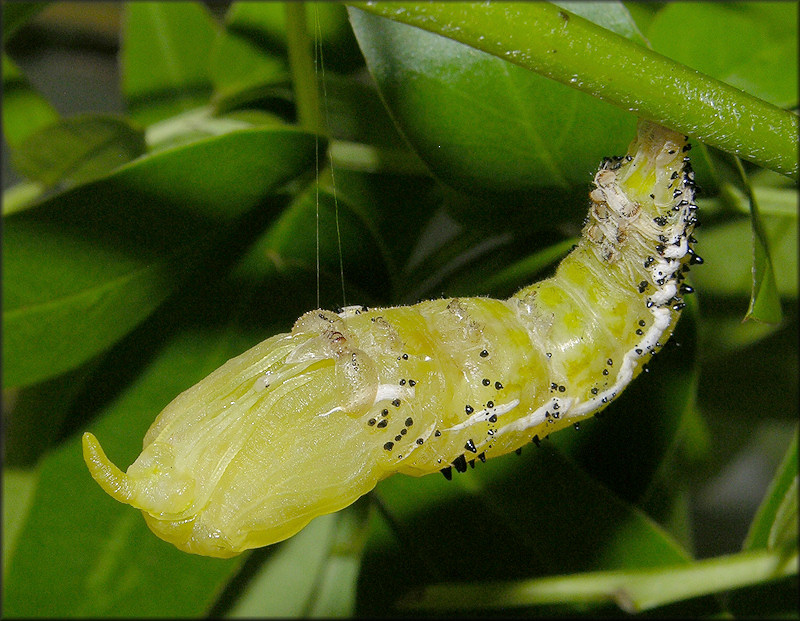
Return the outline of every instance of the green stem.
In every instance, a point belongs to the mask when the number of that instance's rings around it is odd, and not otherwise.
[[[531,580],[472,584],[442,584],[430,586],[404,602],[407,608],[446,611],[465,609],[497,610],[517,607],[566,603],[615,603],[624,611],[633,613],[696,597],[754,585],[796,574],[798,570],[797,548],[785,552],[764,549],[677,565],[647,569],[600,572],[541,578]]]
[[[299,126],[307,130],[318,133],[324,133],[324,126],[320,112],[319,97],[314,60],[312,53],[312,41],[307,32],[306,23],[305,2],[285,2],[286,11],[287,41],[290,70],[293,85]]]
[[[798,123],[797,116],[658,54],[548,2],[513,3],[405,2],[350,3],[359,9],[433,32],[494,55],[628,110],[642,117],[682,132],[710,145],[798,180],[799,170],[797,153]]]

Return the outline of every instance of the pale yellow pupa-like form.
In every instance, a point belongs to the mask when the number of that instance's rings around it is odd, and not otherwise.
[[[469,461],[502,455],[598,412],[623,391],[670,335],[691,288],[681,283],[690,263],[700,262],[691,249],[695,212],[693,174],[688,163],[687,137],[643,120],[626,156],[605,159],[595,177],[590,209],[580,242],[559,266],[554,276],[524,288],[509,299],[471,298],[440,299],[394,308],[349,307],[338,313],[318,309],[301,316],[290,333],[275,335],[230,361],[173,400],[157,418],[144,438],[142,453],[124,474],[109,461],[92,433],[83,435],[84,460],[94,478],[111,497],[140,509],[153,533],[188,552],[224,558],[291,537],[315,517],[344,508],[394,472],[415,475],[466,470]]]

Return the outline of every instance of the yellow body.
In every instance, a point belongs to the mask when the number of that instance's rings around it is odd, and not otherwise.
[[[222,557],[289,538],[316,516],[339,510],[371,490],[378,481],[394,473],[416,475],[465,469],[468,461],[501,455],[599,411],[621,392],[668,337],[680,312],[678,286],[691,253],[688,242],[694,218],[692,173],[684,165],[685,137],[643,121],[628,157],[608,160],[597,174],[589,217],[580,244],[564,259],[553,277],[525,288],[508,300],[481,298],[440,299],[397,308],[349,308],[338,314],[320,309],[301,316],[290,334],[276,335],[230,361],[165,407],[145,436],[143,452],[124,474],[107,459],[94,435],[84,434],[84,458],[94,478],[113,497],[142,510],[152,531],[187,552]]]

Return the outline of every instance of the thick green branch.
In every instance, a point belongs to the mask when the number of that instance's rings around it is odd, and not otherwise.
[[[798,570],[797,550],[789,548],[786,552],[775,550],[758,550],[683,564],[650,569],[598,572],[517,581],[470,584],[434,584],[403,602],[407,608],[441,611],[470,610],[495,610],[516,607],[568,603],[615,603],[623,610],[630,613],[639,612],[691,598],[749,586],[797,574]]]
[[[628,40],[548,2],[480,3],[443,2],[373,2],[351,4],[360,9],[439,34],[494,55],[592,95],[759,165],[798,179],[798,116],[709,77]]]

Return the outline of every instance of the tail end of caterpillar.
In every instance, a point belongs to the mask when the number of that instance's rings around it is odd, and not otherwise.
[[[219,533],[203,533],[203,525],[196,524],[195,516],[170,518],[190,505],[193,500],[194,481],[185,477],[170,477],[168,473],[161,472],[157,465],[149,477],[134,477],[122,471],[109,460],[96,437],[87,431],[82,437],[83,457],[92,477],[106,493],[116,500],[142,510],[147,525],[157,536],[184,551],[218,557],[230,557],[237,553],[230,550]],[[203,544],[208,540],[217,540],[221,542],[217,547]]]
[[[151,444],[148,454],[149,459],[140,459],[127,473],[120,470],[106,455],[96,437],[88,432],[82,436],[83,457],[92,477],[106,493],[116,500],[142,510],[146,515],[157,516],[168,521],[170,517],[177,517],[194,502],[195,480],[174,466],[174,460],[165,455],[166,451],[156,443]],[[132,474],[133,467],[137,472]]]
[[[83,457],[92,477],[108,495],[122,503],[131,504],[133,497],[133,486],[129,477],[118,468],[109,460],[96,437],[92,433],[86,432],[82,437]]]

